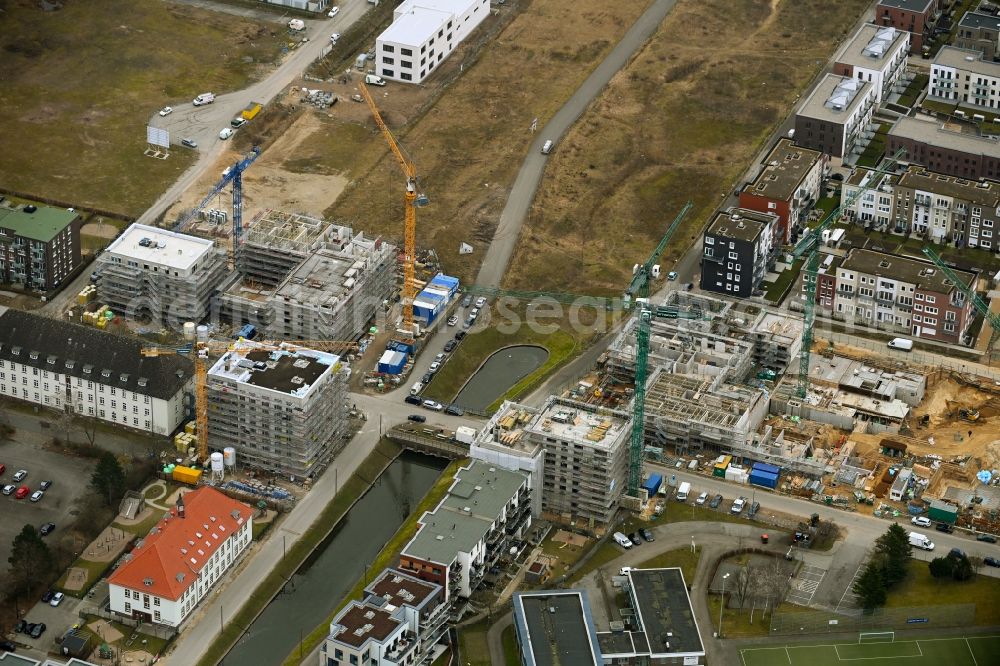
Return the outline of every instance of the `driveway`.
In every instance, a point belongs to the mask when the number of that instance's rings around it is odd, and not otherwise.
[[[34,658],[44,662],[49,652],[58,652],[59,648],[57,641],[67,630],[80,621],[77,611],[79,607],[85,601],[66,596],[58,607],[53,607],[48,603],[38,601],[23,616],[26,621],[33,623],[45,623],[46,631],[37,639],[33,639],[26,634],[14,634],[13,640],[18,646],[18,654]]]

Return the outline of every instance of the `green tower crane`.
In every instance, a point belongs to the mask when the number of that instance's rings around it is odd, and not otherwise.
[[[649,304],[649,288],[655,263],[660,256],[683,219],[693,206],[689,200],[669,226],[659,243],[645,263],[638,266],[624,295],[625,308],[629,308],[632,302],[636,303],[637,322],[636,339],[635,388],[633,400],[632,426],[629,453],[629,463],[626,494],[637,498],[641,481],[642,461],[644,446],[644,430],[645,396],[650,333],[650,321],[654,316],[655,308]]]
[[[922,251],[944,274],[972,304],[992,329],[990,343],[986,352],[991,353],[993,345],[1000,335],[1000,315],[991,311],[988,304],[981,298],[975,290],[974,285],[966,285],[942,259],[931,247],[924,247]]]

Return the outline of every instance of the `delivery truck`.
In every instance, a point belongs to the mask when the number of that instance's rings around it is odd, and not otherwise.
[[[931,551],[934,549],[935,545],[927,536],[916,532],[909,532],[909,542],[911,546],[924,550]]]
[[[676,496],[677,501],[684,502],[687,500],[691,489],[691,484],[688,482],[682,482],[679,487]]]

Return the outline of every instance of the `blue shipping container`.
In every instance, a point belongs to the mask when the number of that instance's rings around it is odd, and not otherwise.
[[[406,363],[407,359],[407,355],[401,351],[386,350],[379,360],[377,369],[380,373],[396,375],[401,374]]]
[[[458,278],[439,273],[430,281],[429,286],[436,286],[446,291],[449,295],[453,295],[458,288],[460,283]]]
[[[772,474],[780,474],[780,468],[776,466],[769,464],[761,462],[756,462],[753,466],[753,470],[763,471]]]
[[[653,474],[643,483],[643,488],[647,490],[649,495],[652,496],[656,494],[662,482],[662,476],[659,474]]]
[[[749,477],[749,483],[753,485],[757,485],[773,489],[777,486],[778,475],[763,471],[753,470]]]

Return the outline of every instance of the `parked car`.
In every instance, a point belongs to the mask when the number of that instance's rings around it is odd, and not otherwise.
[[[2,493],[5,495],[10,495],[16,490],[16,486],[11,484],[7,484],[2,487]]]
[[[193,139],[187,138],[182,138],[180,142],[183,146],[190,148],[197,148],[198,146],[197,142]]]
[[[733,501],[731,508],[731,513],[736,515],[741,514],[745,507],[746,501],[744,497],[739,497]]]
[[[470,295],[466,295],[463,300],[461,304],[463,308],[468,308],[472,303],[472,296]]]
[[[24,619],[20,619],[16,624],[14,629],[15,633],[27,633],[29,623]]]
[[[443,361],[446,356],[447,355],[443,352],[439,353],[435,356],[435,361],[439,362]]]
[[[338,14],[340,10],[339,6],[332,6],[328,12],[328,17],[332,18],[338,15]]]
[[[41,603],[49,603],[53,597],[55,593],[51,590],[47,590],[41,597]]]
[[[427,399],[423,401],[423,407],[435,411],[443,411],[443,405],[435,401]]]
[[[454,340],[449,340],[444,346],[444,351],[447,352],[451,352],[457,346],[457,342]]]
[[[38,490],[33,492],[30,497],[30,501],[37,502],[41,500],[44,495],[44,491]]]
[[[412,414],[408,416],[408,420],[413,422],[422,423],[426,422],[426,417],[422,415],[418,414]]]
[[[445,409],[445,413],[456,416],[464,416],[464,410],[456,405],[450,405]]]
[[[467,335],[466,331],[460,330],[461,331],[457,331],[454,337],[454,340],[459,341],[460,341]]]
[[[475,305],[476,309],[480,309],[485,306],[486,302],[487,302],[485,297],[478,297],[475,302]]]
[[[56,526],[54,523],[49,522],[44,524],[40,527],[39,531],[42,536],[45,536],[49,534],[54,530]]]
[[[992,535],[983,533],[977,534],[977,541],[988,543],[996,543],[997,539]]]
[[[248,122],[244,117],[238,116],[231,120],[231,128],[238,129]]]
[[[946,533],[954,533],[954,526],[948,523],[940,523],[940,522],[935,525],[935,530]]]
[[[50,606],[55,607],[60,605],[64,598],[64,594],[61,592],[56,592],[53,596],[49,603]]]
[[[480,309],[478,306],[473,308],[470,312],[469,318],[473,321],[477,318],[479,313],[480,313]]]
[[[27,474],[28,474],[27,470],[22,469],[16,472],[13,477],[13,482],[19,482],[26,478]]]
[[[234,128],[228,127],[222,129],[219,133],[219,140],[226,140],[232,137],[235,132]]]
[[[428,372],[424,374],[422,378],[421,383],[425,385],[429,383],[430,383],[433,378],[434,374],[433,372]]]
[[[703,492],[696,498],[696,505],[704,505],[708,501],[709,495],[707,492]]]
[[[0,644],[0,651],[9,652],[16,652],[16,646],[13,642],[9,641],[2,641]]]
[[[27,486],[20,486],[14,494],[15,499],[23,499],[29,495],[31,491]]]
[[[716,494],[712,499],[709,506],[714,509],[719,507],[723,500],[723,496],[720,494]]]
[[[447,320],[447,325],[450,326],[455,326],[457,325],[459,320],[458,317],[453,315]]]
[[[47,628],[45,623],[37,623],[32,628],[29,635],[34,639],[40,638]]]
[[[641,528],[639,531],[640,536],[647,542],[651,542],[655,541],[655,537],[651,530],[647,528]]]
[[[331,44],[336,45],[339,40],[340,36],[341,36],[340,33],[332,33],[330,38]]]
[[[635,546],[639,546],[643,543],[637,532],[633,532],[628,535],[628,537]]]
[[[667,280],[670,281],[676,281],[678,277],[678,274],[674,271],[670,271],[667,276]]]
[[[164,106],[159,112],[159,116],[164,117],[171,114],[173,111],[172,107],[168,106]]]
[[[429,372],[431,373],[435,373],[439,370],[441,366],[440,362],[436,361],[433,361],[429,367]]]
[[[409,395],[404,398],[405,403],[417,405],[421,405],[423,401],[419,396],[413,395]]]
[[[50,480],[44,480],[40,482],[39,487],[40,490],[45,491],[49,489],[52,485],[52,481]]]
[[[0,475],[1,475],[5,472],[6,468],[4,464],[0,463]]]
[[[916,526],[926,528],[931,526],[931,521],[927,517],[923,516],[915,516],[911,519],[911,523]]]
[[[756,501],[752,502],[752,503],[748,512],[748,517],[753,518],[758,512],[760,507],[760,503]]]
[[[982,562],[988,566],[995,567],[1000,567],[1000,562],[997,558],[991,557],[985,557]]]
[[[952,548],[950,551],[948,556],[960,559],[966,558],[966,554],[961,549],[957,548]]]

